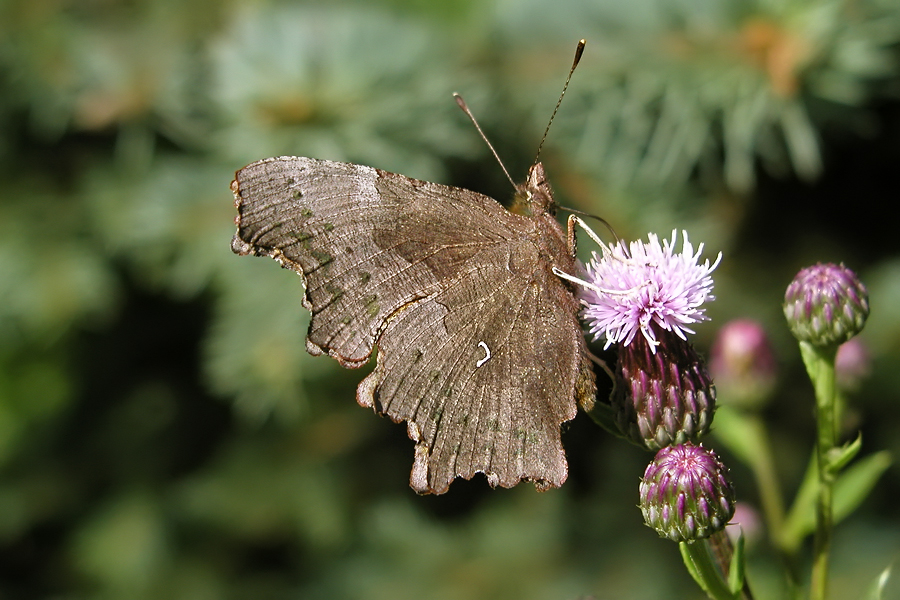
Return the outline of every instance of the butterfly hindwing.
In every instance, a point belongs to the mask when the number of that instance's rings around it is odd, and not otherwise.
[[[501,269],[485,267],[440,293],[433,302],[417,304],[390,321],[379,345],[378,367],[360,389],[363,394],[373,393],[378,407],[395,419],[411,422],[410,433],[419,446],[411,483],[417,491],[445,491],[454,477],[471,478],[475,473],[484,472],[492,484],[509,488],[525,478],[543,487],[557,487],[566,479],[567,466],[560,438],[560,424],[575,416],[573,389],[578,372],[572,357],[580,356],[580,330],[548,333],[549,328],[571,321],[571,307],[559,307],[545,290],[559,280],[542,281],[540,276],[517,277]],[[474,297],[467,285],[490,291]]]

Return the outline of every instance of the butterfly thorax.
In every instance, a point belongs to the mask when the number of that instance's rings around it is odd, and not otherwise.
[[[517,187],[512,206],[509,208],[510,212],[525,216],[540,216],[546,214],[554,216],[557,208],[550,186],[546,179],[542,163],[536,163],[529,169],[529,173],[525,183]]]

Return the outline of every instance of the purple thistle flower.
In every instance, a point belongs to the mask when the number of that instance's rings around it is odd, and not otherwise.
[[[704,244],[698,245],[696,253],[685,231],[682,252],[676,254],[675,247],[677,232],[673,230],[672,239],[660,242],[656,234],[648,234],[648,242],[634,241],[627,248],[621,240],[613,246],[604,245],[602,258],[595,253],[586,267],[588,286],[584,286],[581,297],[584,304],[583,315],[595,340],[605,335],[607,348],[614,343],[630,344],[639,331],[649,343],[654,354],[658,345],[656,329],[672,332],[681,339],[686,340],[686,333],[695,333],[688,325],[707,320],[703,303],[714,298],[711,293],[713,282],[710,274],[718,265],[721,259],[721,252],[711,266],[708,259],[701,265],[699,259]]]

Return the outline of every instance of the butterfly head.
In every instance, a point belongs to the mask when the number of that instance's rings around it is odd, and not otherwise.
[[[539,216],[545,214],[555,215],[557,207],[549,183],[546,179],[542,163],[538,162],[531,166],[525,183],[518,186],[510,212],[526,216]]]

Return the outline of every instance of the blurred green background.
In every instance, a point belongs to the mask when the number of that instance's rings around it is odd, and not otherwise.
[[[510,185],[450,95],[461,92],[516,179],[525,177],[580,37],[589,43],[541,156],[561,203],[604,216],[626,240],[683,228],[713,256],[722,250],[710,323],[698,327],[697,347],[708,352],[717,329],[729,319],[750,316],[766,325],[780,369],[776,396],[765,409],[788,493],[795,491],[813,443],[812,393],[780,311],[784,289],[799,268],[818,261],[846,262],[870,288],[872,315],[862,338],[871,356],[871,374],[852,396],[849,431],[863,430],[864,454],[887,448],[900,457],[900,252],[896,211],[900,157],[900,3],[895,0],[444,0],[389,0],[293,3],[252,0],[3,0],[0,11],[0,598],[207,599],[356,598],[503,598],[694,599],[703,597],[681,566],[677,548],[644,526],[637,505],[637,483],[650,456],[606,435],[582,414],[564,430],[571,473],[564,488],[539,495],[530,485],[492,492],[483,480],[456,481],[444,497],[418,497],[407,487],[413,447],[403,428],[357,407],[353,390],[364,374],[305,354],[301,281],[272,261],[236,257],[230,250],[234,212],[229,184],[236,169],[262,157],[291,154],[356,162],[508,198]],[[840,526],[834,543],[834,598],[855,598],[884,567],[900,558],[900,471],[895,464],[860,510]],[[782,597],[769,547],[751,543],[751,579],[761,599]],[[723,451],[746,506],[758,504],[749,470]],[[894,580],[885,597],[900,598],[900,582]]]

